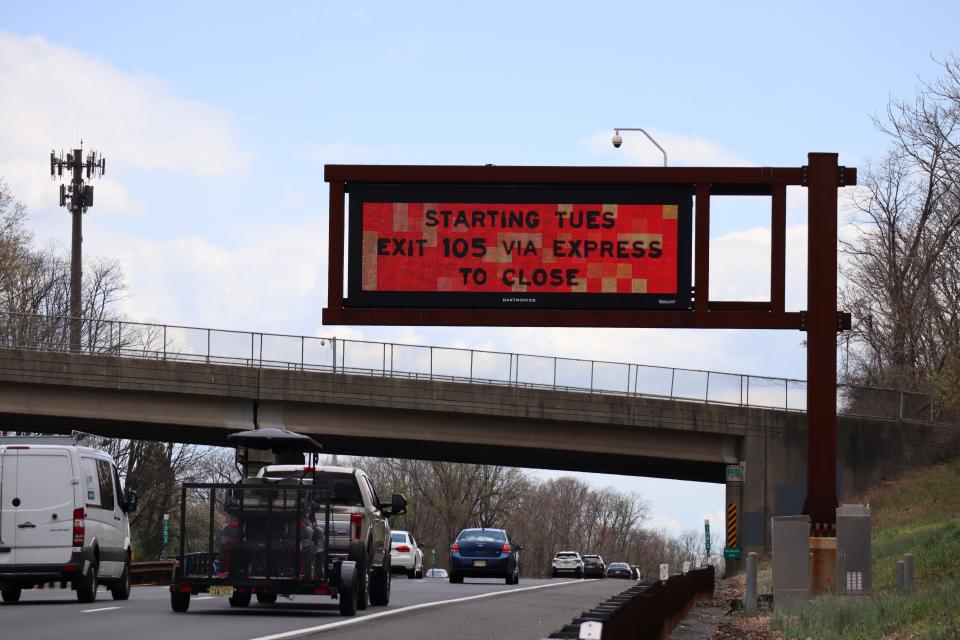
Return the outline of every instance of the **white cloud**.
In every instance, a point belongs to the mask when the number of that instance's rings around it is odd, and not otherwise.
[[[305,316],[314,315],[318,324],[322,300],[321,288],[326,270],[326,228],[319,220],[273,225],[270,229],[248,234],[235,247],[227,248],[202,237],[190,236],[157,241],[138,236],[98,232],[92,252],[107,253],[120,259],[129,284],[130,293],[123,303],[125,311],[135,318],[173,323],[180,322],[227,329],[286,331],[302,322]]]
[[[750,166],[754,164],[717,144],[700,137],[648,129],[649,133],[666,151],[670,166]],[[589,135],[583,142],[588,151],[594,154],[600,154],[618,157],[631,164],[656,166],[663,165],[663,154],[641,132],[622,132],[623,144],[619,149],[614,149],[611,143],[612,130],[603,130]]]
[[[0,102],[0,173],[7,177],[19,199],[34,207],[56,206],[54,192],[46,175],[47,154],[52,147],[58,150],[77,144],[78,133],[87,147],[104,152],[107,159],[107,174],[97,187],[98,209],[131,207],[130,199],[124,187],[113,178],[112,168],[118,166],[174,171],[203,176],[215,176],[244,167],[248,159],[236,144],[229,114],[220,108],[179,96],[167,83],[144,74],[132,74],[88,54],[35,37],[26,37],[0,31],[0,84],[6,96]]]
[[[756,227],[746,230],[733,232],[711,239],[710,272],[710,298],[716,300],[740,300],[765,301],[770,299],[771,227]],[[786,306],[788,310],[802,309],[806,303],[807,224],[800,224],[786,227]]]
[[[655,514],[648,522],[646,526],[652,529],[659,529],[664,531],[669,534],[675,534],[680,533],[683,529],[681,522],[673,518],[659,514]]]
[[[719,509],[711,512],[706,512],[701,514],[701,520],[709,520],[711,528],[711,534],[712,534],[719,530],[723,530],[725,527],[725,512],[723,509]]]

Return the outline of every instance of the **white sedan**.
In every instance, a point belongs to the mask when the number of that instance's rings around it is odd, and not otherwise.
[[[423,578],[423,555],[412,534],[406,531],[393,530],[391,536],[391,566],[393,571],[405,571],[409,579]]]

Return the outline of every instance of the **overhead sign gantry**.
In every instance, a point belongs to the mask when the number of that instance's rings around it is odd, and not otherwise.
[[[850,326],[850,316],[837,310],[837,188],[856,184],[856,169],[838,166],[837,153],[810,153],[807,166],[795,167],[580,167],[489,166],[326,165],[325,180],[330,183],[328,307],[323,310],[323,323],[363,325],[634,327],[708,329],[793,329],[807,332],[807,496],[804,510],[813,523],[831,528],[836,518],[836,333]],[[712,196],[757,196],[771,199],[771,263],[769,301],[719,301],[709,299],[710,201]],[[785,311],[786,187],[808,188],[807,311]],[[348,264],[346,297],[344,293],[344,267]]]

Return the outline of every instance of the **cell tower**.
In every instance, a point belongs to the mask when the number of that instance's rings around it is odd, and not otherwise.
[[[67,207],[72,216],[71,271],[70,294],[70,347],[72,351],[79,351],[81,347],[81,324],[82,304],[81,293],[82,261],[82,216],[93,204],[93,186],[85,184],[84,173],[87,180],[104,175],[105,169],[105,159],[94,151],[90,151],[84,160],[81,140],[80,147],[67,154],[65,160],[62,150],[59,157],[52,150],[50,154],[50,172],[52,181],[63,177],[65,168],[68,176],[72,176],[69,184],[61,184],[59,188],[59,202],[61,207]]]

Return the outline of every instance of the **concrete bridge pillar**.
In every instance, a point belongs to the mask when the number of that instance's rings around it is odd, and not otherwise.
[[[744,484],[742,478],[743,464],[735,464],[726,466],[725,533],[724,547],[725,569],[725,577],[731,577],[740,572],[741,564],[741,558],[733,556],[731,552],[740,550],[739,535],[739,515],[742,509]]]

